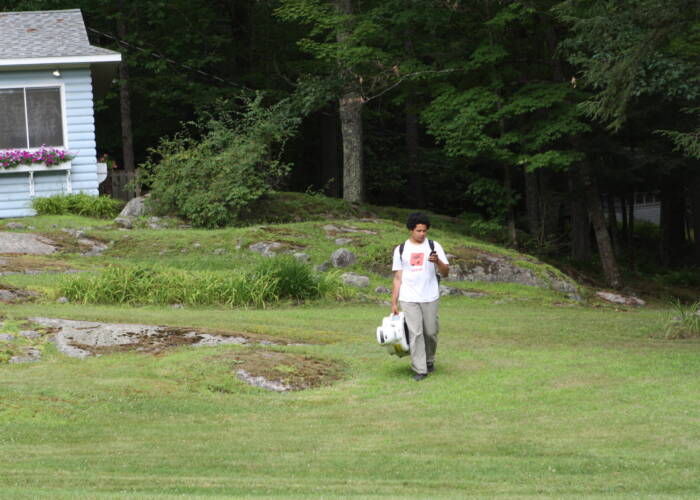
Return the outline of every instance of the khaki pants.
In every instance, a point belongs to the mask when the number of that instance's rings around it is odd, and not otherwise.
[[[410,350],[413,371],[420,374],[427,374],[427,363],[434,363],[439,327],[439,323],[438,310],[439,300],[434,301],[422,303],[418,302],[406,302],[400,301],[401,309],[404,313],[409,332]]]

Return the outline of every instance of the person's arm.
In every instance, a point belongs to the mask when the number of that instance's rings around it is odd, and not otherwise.
[[[447,277],[449,273],[449,265],[438,258],[437,253],[432,253],[429,257],[429,261],[434,263],[437,266],[438,270],[443,277]]]
[[[399,312],[398,305],[398,301],[399,293],[402,281],[402,271],[401,270],[397,271],[394,271],[394,274],[392,290],[392,314],[396,316]]]

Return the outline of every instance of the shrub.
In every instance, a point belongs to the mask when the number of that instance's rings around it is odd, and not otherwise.
[[[116,217],[123,207],[124,203],[120,201],[107,196],[93,196],[83,193],[69,195],[61,194],[48,197],[41,197],[32,199],[32,206],[38,215],[62,215],[71,214],[92,217],[107,219]]]
[[[219,111],[214,115],[203,116],[198,122],[190,123],[190,129],[177,134],[174,138],[162,140],[158,148],[151,151],[151,158],[142,166],[143,180],[151,189],[151,205],[156,213],[177,215],[190,221],[193,226],[211,228],[224,226],[235,221],[243,209],[274,187],[288,173],[288,166],[279,159],[284,143],[295,131],[301,118],[284,103],[268,107],[263,106],[261,95],[246,101],[243,111]]]
[[[680,301],[676,300],[673,305],[665,326],[665,337],[671,339],[682,339],[700,337],[700,300],[690,305],[683,305]]]
[[[690,269],[677,270],[673,270],[663,274],[659,274],[655,276],[655,280],[663,284],[670,286],[696,287],[700,286],[700,269],[696,268],[688,268]]]

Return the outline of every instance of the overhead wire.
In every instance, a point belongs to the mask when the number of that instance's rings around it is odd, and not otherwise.
[[[119,45],[128,49],[131,49],[162,60],[171,65],[200,75],[218,82],[240,88],[250,92],[255,92],[251,89],[238,83],[224,79],[218,76],[193,67],[186,64],[180,63],[154,50],[146,49],[121,39],[114,35],[100,31],[90,27],[86,27],[88,31],[115,41]]]

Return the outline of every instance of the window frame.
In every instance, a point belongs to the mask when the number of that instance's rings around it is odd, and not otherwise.
[[[26,90],[38,88],[59,88],[59,97],[61,109],[62,137],[63,146],[48,146],[67,150],[69,149],[68,140],[67,120],[65,90],[65,82],[47,81],[40,82],[36,82],[21,84],[0,84],[0,90],[20,89],[23,90],[27,145],[29,144],[29,124],[27,118],[28,115]],[[40,147],[26,147],[0,148],[0,151],[25,150],[32,152],[37,151],[42,148]]]

